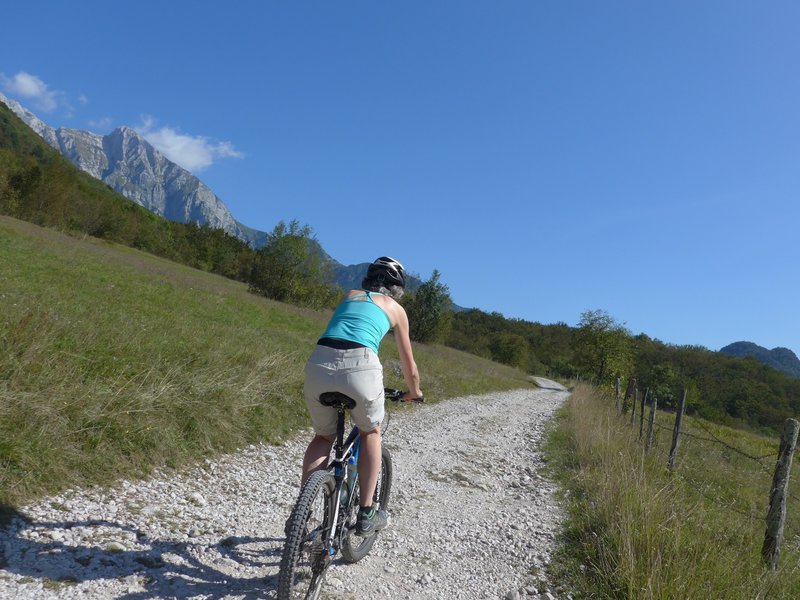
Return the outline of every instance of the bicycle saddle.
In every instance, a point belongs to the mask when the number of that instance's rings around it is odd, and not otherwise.
[[[356,406],[356,401],[346,395],[339,392],[325,392],[320,395],[319,402],[325,406],[336,408],[341,407],[350,410]]]

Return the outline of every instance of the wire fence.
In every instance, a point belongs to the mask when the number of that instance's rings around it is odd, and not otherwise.
[[[615,399],[617,409],[630,424],[639,428],[639,440],[644,439],[644,452],[665,457],[673,476],[706,501],[747,521],[750,527],[758,530],[758,523],[763,524],[765,537],[762,555],[766,562],[776,568],[780,544],[784,537],[794,537],[800,541],[800,498],[789,487],[791,477],[789,471],[794,470],[794,485],[800,475],[800,461],[792,467],[792,456],[796,452],[797,422],[792,419],[787,420],[787,431],[793,431],[794,441],[787,441],[787,433],[780,439],[752,438],[708,424],[693,415],[684,415],[685,393],[677,411],[673,413],[663,411],[659,414],[653,398],[647,405],[647,389],[641,401],[634,380],[630,380],[626,390],[624,400],[620,401],[619,382]],[[650,415],[645,425],[645,408],[650,408]],[[667,453],[664,438],[672,442]],[[738,440],[722,439],[732,435]],[[764,450],[774,444],[775,450]]]

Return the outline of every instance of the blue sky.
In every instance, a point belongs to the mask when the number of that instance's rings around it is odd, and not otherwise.
[[[209,185],[242,223],[269,232],[278,221],[296,219],[311,226],[328,253],[347,265],[391,253],[425,279],[438,268],[456,303],[531,321],[576,324],[585,310],[604,309],[630,329],[673,344],[701,345],[715,350],[738,339],[800,352],[797,267],[800,254],[800,3],[724,1],[584,1],[228,2],[46,2],[28,0],[3,7],[4,26],[0,42],[0,91],[22,103],[48,124],[106,133],[123,124],[134,127]]]

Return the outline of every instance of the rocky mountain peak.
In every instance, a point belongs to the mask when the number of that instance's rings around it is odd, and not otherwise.
[[[168,219],[180,222],[193,222],[221,229],[254,245],[265,240],[265,233],[242,226],[235,220],[226,206],[208,187],[192,174],[167,158],[132,127],[122,126],[104,136],[87,131],[64,128],[53,129],[20,104],[0,94],[0,100],[4,103],[49,144],[55,148],[80,169],[103,181],[115,190],[138,204]]]

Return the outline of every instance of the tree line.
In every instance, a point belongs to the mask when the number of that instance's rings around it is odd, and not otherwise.
[[[669,407],[681,388],[688,389],[688,410],[715,421],[758,428],[778,428],[786,417],[800,412],[800,379],[790,378],[754,360],[727,356],[701,347],[668,345],[645,335],[634,336],[603,309],[584,312],[576,328],[563,323],[545,325],[478,310],[454,311],[448,288],[437,270],[415,290],[407,293],[402,302],[409,314],[413,341],[440,343],[536,374],[559,378],[577,378],[607,385],[617,377],[636,377],[640,387],[658,398],[659,405]],[[74,167],[0,103],[0,214],[72,233],[85,234],[132,247],[245,283],[253,293],[289,303],[320,309],[334,307],[343,291],[334,281],[332,263],[317,242],[311,228],[296,221],[278,224],[268,236],[264,246],[257,249],[221,230],[195,224],[170,222],[114,192],[109,186]]]
[[[452,330],[446,341],[448,345],[539,374],[556,378],[585,380],[610,388],[618,376],[626,380],[635,377],[640,390],[649,389],[649,397],[657,397],[659,406],[673,408],[682,389],[687,389],[687,411],[715,422],[758,430],[779,430],[786,418],[800,413],[800,379],[790,377],[752,358],[739,358],[712,351],[700,346],[680,346],[667,344],[643,334],[635,335],[603,309],[584,311],[577,326],[571,327],[563,323],[547,325],[504,317],[497,313],[487,313],[477,310],[455,313],[452,322]]]

